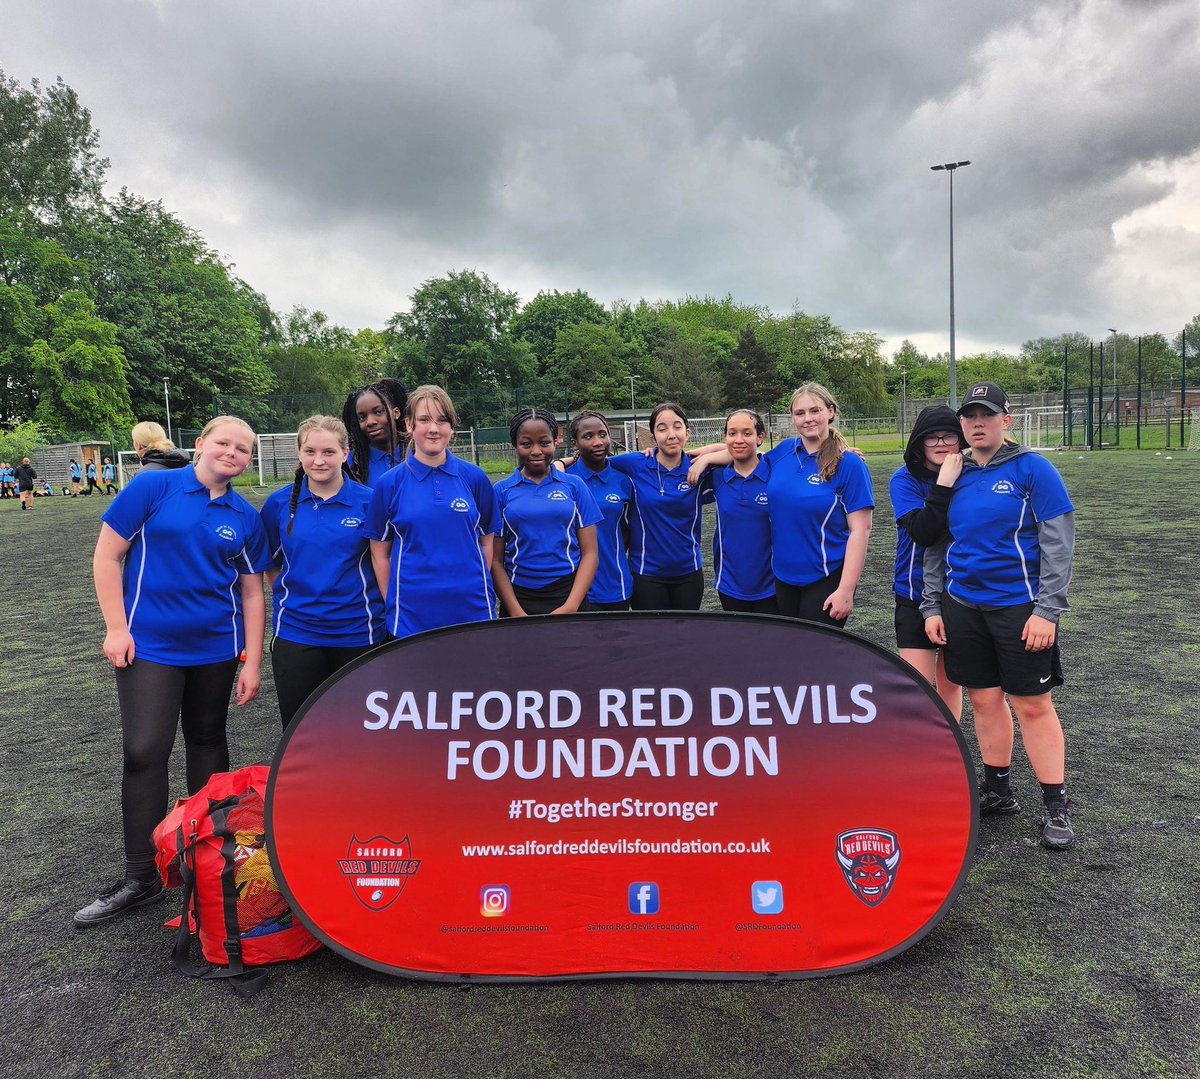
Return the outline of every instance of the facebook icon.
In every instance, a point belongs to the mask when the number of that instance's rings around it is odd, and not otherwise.
[[[659,912],[660,903],[659,888],[656,883],[648,882],[634,882],[629,885],[629,909],[632,914],[653,915]]]

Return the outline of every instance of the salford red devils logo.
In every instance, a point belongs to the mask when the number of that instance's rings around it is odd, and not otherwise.
[[[365,841],[354,838],[350,841],[346,858],[338,860],[339,869],[362,904],[372,911],[382,911],[392,904],[403,890],[409,878],[415,875],[420,867],[420,861],[413,859],[408,835],[398,842],[379,835]]]
[[[878,906],[888,895],[894,883],[901,853],[896,836],[890,832],[874,829],[858,829],[841,833],[837,840],[837,858],[848,886],[860,900],[869,906]]]

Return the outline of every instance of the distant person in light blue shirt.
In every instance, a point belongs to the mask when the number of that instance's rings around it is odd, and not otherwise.
[[[497,618],[497,600],[492,581],[493,538],[501,530],[494,488],[482,469],[455,456],[449,449],[458,420],[452,401],[440,386],[421,386],[409,394],[405,426],[412,447],[407,457],[376,482],[367,520],[373,565],[380,590],[385,598],[387,630],[397,638],[440,627]]]
[[[343,408],[342,421],[350,438],[348,466],[351,479],[372,488],[386,472],[404,459],[404,419],[408,396],[404,385],[396,379],[385,377],[354,391],[348,396]]]
[[[612,445],[607,419],[599,412],[584,410],[571,419],[571,436],[576,455],[575,462],[566,469],[585,482],[603,516],[597,527],[598,565],[596,575],[588,594],[587,610],[629,610],[632,593],[632,576],[628,553],[631,511],[634,498],[633,484],[628,477],[608,464]]]
[[[270,495],[261,511],[274,566],[268,573],[273,597],[272,668],[283,726],[287,728],[308,696],[337,671],[386,639],[383,603],[371,562],[369,538],[366,529],[372,490],[349,479],[344,472],[349,440],[344,423],[331,416],[313,416],[300,423],[297,434],[298,466],[293,484]]]
[[[577,612],[585,602],[595,576],[598,561],[596,527],[602,518],[585,482],[577,476],[552,467],[559,428],[556,418],[547,409],[529,408],[517,413],[510,426],[510,435],[518,460],[518,470],[495,485],[502,524],[502,556],[493,559],[493,579],[506,616],[513,617],[535,614],[567,614]]]
[[[162,898],[162,885],[155,868],[151,833],[167,811],[168,765],[178,726],[183,728],[188,793],[198,792],[215,772],[228,770],[230,761],[226,730],[231,688],[241,706],[258,696],[266,615],[261,575],[271,564],[260,513],[233,489],[232,481],[249,467],[255,447],[255,433],[240,419],[224,415],[209,422],[197,440],[194,464],[177,470],[147,473],[120,493],[106,510],[93,561],[96,592],[106,628],[103,651],[115,670],[122,729],[123,767],[121,794],[125,857],[124,876],[73,917],[81,929],[104,922],[128,909]]]

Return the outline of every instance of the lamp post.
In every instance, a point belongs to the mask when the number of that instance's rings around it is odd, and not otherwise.
[[[930,171],[947,171],[950,180],[949,189],[949,244],[950,318],[950,407],[958,407],[955,342],[955,305],[954,282],[954,248],[953,179],[955,170],[972,164],[969,160],[932,165]]]
[[[170,405],[169,402],[169,377],[164,375],[163,379],[167,426],[167,436],[168,440],[172,440],[171,431]]]
[[[628,379],[630,383],[631,401],[631,411],[633,415],[633,428],[634,444],[631,450],[637,448],[637,434],[636,436],[637,419],[635,399],[634,393],[636,381],[641,379],[642,376],[630,375]]]
[[[1119,415],[1120,405],[1120,396],[1117,367],[1118,353],[1118,335],[1116,329],[1109,327],[1109,332],[1113,334],[1113,380],[1114,402],[1114,428],[1117,444],[1120,445],[1120,419]]]

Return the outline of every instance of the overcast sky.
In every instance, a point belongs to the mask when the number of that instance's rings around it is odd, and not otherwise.
[[[281,313],[300,303],[352,328],[381,327],[424,279],[474,267],[528,301],[540,290],[586,290],[602,302],[730,294],[740,302],[828,315],[846,330],[880,333],[891,352],[906,336],[931,353],[948,348],[949,181],[932,163],[971,159],[954,181],[958,355],[1068,331],[1177,332],[1200,308],[1200,5],[1194,0],[1071,0],[953,3],[943,0],[385,0],[3,0],[0,69],[25,83],[62,76],[91,111],[111,166],[108,185],[160,200],[228,259]]]

